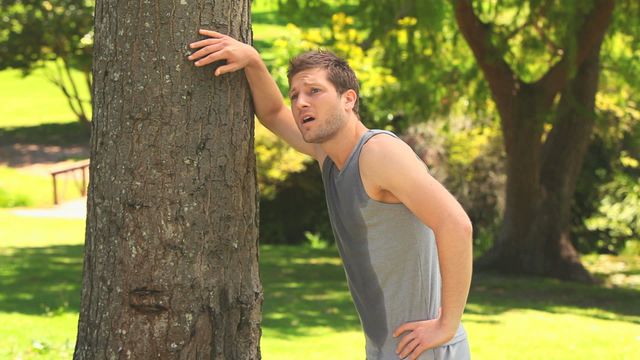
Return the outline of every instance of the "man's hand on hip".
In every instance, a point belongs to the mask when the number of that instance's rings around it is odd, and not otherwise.
[[[457,331],[457,327],[448,326],[441,321],[441,309],[439,309],[438,319],[410,322],[403,324],[394,331],[393,336],[397,337],[406,332],[409,332],[402,337],[396,349],[396,353],[403,359],[407,358],[413,360],[417,359],[425,350],[440,346],[451,340]]]

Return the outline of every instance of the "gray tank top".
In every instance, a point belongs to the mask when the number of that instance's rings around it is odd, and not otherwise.
[[[379,202],[370,198],[364,188],[359,169],[359,157],[365,143],[374,136],[381,134],[395,135],[389,132],[380,130],[369,130],[361,138],[346,161],[341,172],[330,158],[326,157],[322,165],[322,173],[330,219],[337,246],[343,262],[350,291],[365,334],[367,359],[398,359],[395,350],[401,337],[393,338],[393,330],[406,322],[437,318],[441,295],[441,281],[436,244],[433,231],[423,223],[404,205]],[[454,344],[466,340],[466,333],[461,324],[454,338],[444,346]],[[420,359],[433,359],[435,352],[424,352]]]

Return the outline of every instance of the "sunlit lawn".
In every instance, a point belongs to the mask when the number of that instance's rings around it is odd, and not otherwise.
[[[9,69],[0,71],[0,127],[14,127],[29,126],[47,123],[62,123],[76,121],[75,116],[70,109],[62,92],[46,78],[44,69],[38,69],[28,76],[24,78],[20,70]],[[72,73],[77,82],[83,99],[89,100],[89,89],[85,86],[81,72],[74,70]],[[90,105],[85,108],[90,112]]]
[[[0,208],[5,207],[46,207],[53,206],[53,186],[51,176],[33,173],[4,166],[0,166]],[[58,176],[58,193],[59,199],[73,199],[81,196],[80,189],[77,185],[82,183],[80,182],[79,174],[67,173]]]
[[[640,348],[640,290],[627,288],[612,288],[566,283],[554,280],[480,274],[475,278],[464,320],[469,335],[474,359],[632,359]],[[70,358],[75,341],[80,288],[84,221],[19,217],[12,215],[6,210],[0,210],[0,339],[0,359],[47,359]],[[334,249],[317,250],[306,247],[261,246],[261,274],[265,292],[262,349],[263,359],[363,359],[363,341],[357,317],[344,281],[344,273]],[[625,273],[631,277],[640,271],[637,257],[620,258],[610,257],[597,264],[597,256],[589,261],[599,269],[606,269],[609,263],[628,264]]]
[[[53,182],[49,171],[62,168],[60,166],[36,171],[23,168],[0,165],[0,208],[25,207],[49,207],[54,205],[53,192]],[[78,172],[69,172],[57,175],[57,187],[58,199],[67,200],[81,197],[82,174]],[[37,131],[20,131],[24,129],[33,129],[31,128],[17,128],[0,135],[0,142],[8,137],[15,136],[24,136],[31,139],[38,137]],[[60,158],[67,161],[63,166],[71,166],[74,161],[82,160],[81,156],[73,159],[66,156]],[[38,125],[38,128],[60,126],[64,128],[61,124]]]

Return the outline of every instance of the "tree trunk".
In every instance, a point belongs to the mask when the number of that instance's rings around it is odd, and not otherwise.
[[[543,274],[550,274],[560,278],[587,281],[594,280],[582,265],[577,252],[570,240],[570,227],[571,207],[576,185],[592,135],[596,120],[595,103],[600,71],[599,62],[600,43],[598,43],[589,56],[578,69],[576,76],[562,94],[556,115],[555,125],[549,135],[542,152],[543,162],[541,173],[541,183],[543,190],[543,197],[530,236],[535,239],[539,238],[545,240],[543,244]],[[573,145],[567,146],[568,140]]]
[[[535,215],[540,199],[540,158],[541,138],[543,131],[543,117],[550,111],[538,101],[542,96],[539,89],[527,84],[519,84],[512,100],[511,113],[502,113],[502,124],[506,158],[506,165],[505,169],[507,177],[505,211],[500,235],[496,240],[495,248],[490,252],[492,261],[500,262],[500,270],[514,271],[526,265],[522,263],[522,254],[532,251],[535,245],[526,240],[531,226],[531,220]],[[500,254],[493,254],[497,249]],[[500,259],[492,259],[497,255]],[[480,265],[485,265],[481,260]]]
[[[214,78],[212,68],[198,69],[185,58],[189,53],[188,44],[198,39],[197,29],[206,28],[226,33],[246,43],[251,41],[250,0],[194,0],[143,2],[97,0],[95,14],[95,42],[93,66],[93,124],[91,142],[91,164],[82,295],[75,359],[258,359],[262,294],[258,273],[257,193],[253,144],[253,115],[248,87],[242,71]]]
[[[596,281],[582,265],[578,254],[569,239],[570,210],[577,180],[591,137],[595,121],[595,98],[598,86],[600,42],[579,68],[576,76],[562,93],[561,99],[556,110],[554,125],[542,147],[521,140],[527,137],[519,136],[520,142],[514,142],[512,151],[506,151],[510,163],[526,164],[526,168],[508,167],[507,199],[513,199],[507,203],[502,231],[496,245],[479,264],[483,267],[489,267],[505,271],[525,273],[588,282]],[[530,152],[538,155],[536,161],[525,161],[515,154]],[[521,187],[512,186],[515,190],[509,191],[509,186],[513,181]],[[531,106],[526,112],[536,111]],[[527,171],[530,167],[535,173]]]
[[[522,82],[499,54],[503,54],[492,43],[491,26],[481,22],[474,12],[471,0],[455,0],[454,4],[457,22],[489,84],[500,115],[507,160],[507,177],[505,213],[501,231],[495,244],[476,264],[478,268],[490,268],[506,272],[550,276],[564,279],[590,282],[594,280],[581,264],[577,253],[568,238],[570,209],[577,179],[593,129],[595,96],[597,89],[600,45],[611,20],[614,0],[597,0],[580,27],[575,33],[575,56],[569,56],[566,50],[562,59],[553,65],[541,79],[530,85]],[[553,128],[545,141],[542,134],[546,116],[555,116]],[[552,100],[560,91],[563,95],[556,109]],[[578,70],[573,80],[569,78],[573,66]]]

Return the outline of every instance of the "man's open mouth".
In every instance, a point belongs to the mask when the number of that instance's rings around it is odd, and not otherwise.
[[[315,118],[311,116],[307,116],[303,118],[303,123],[307,123],[312,121],[316,119]]]

